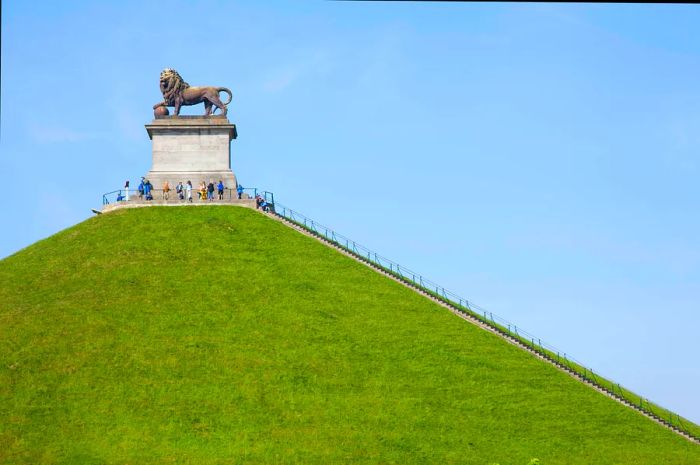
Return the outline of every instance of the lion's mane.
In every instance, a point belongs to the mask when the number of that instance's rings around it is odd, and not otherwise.
[[[164,100],[170,105],[174,105],[175,97],[182,94],[190,85],[182,79],[182,78],[176,70],[169,68],[165,68],[160,75],[161,87]],[[164,82],[166,86],[162,86]]]

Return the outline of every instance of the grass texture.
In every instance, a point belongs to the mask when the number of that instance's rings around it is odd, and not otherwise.
[[[467,323],[428,300],[323,245],[255,211],[237,207],[158,207],[124,210],[94,217],[0,261],[0,464],[426,464],[526,464],[535,456],[544,464],[700,464],[700,447],[596,392],[505,341]]]

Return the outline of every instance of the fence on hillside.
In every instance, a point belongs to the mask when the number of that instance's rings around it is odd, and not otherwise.
[[[278,203],[274,207],[274,214],[337,246],[361,260],[381,269],[407,284],[425,292],[465,314],[475,318],[484,324],[502,334],[519,341],[545,358],[575,374],[582,379],[604,390],[614,397],[624,401],[639,410],[647,413],[674,429],[700,442],[700,427],[676,413],[655,404],[624,387],[602,376],[561,350],[545,342],[514,324],[483,308],[413,271],[369,249],[296,211]]]

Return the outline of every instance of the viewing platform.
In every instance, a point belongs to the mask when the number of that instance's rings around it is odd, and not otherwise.
[[[244,188],[239,200],[237,190],[225,188],[221,199],[215,190],[213,200],[206,199],[206,193],[203,199],[199,190],[192,189],[192,200],[188,201],[186,190],[181,199],[176,190],[171,188],[166,197],[162,189],[154,189],[150,191],[151,200],[147,200],[145,195],[140,195],[138,189],[129,189],[128,194],[124,188],[103,194],[101,214],[123,208],[133,208],[155,206],[193,206],[216,205],[240,206],[254,209],[259,208],[274,208],[274,193],[260,190],[256,188]],[[257,196],[263,205],[258,204]]]

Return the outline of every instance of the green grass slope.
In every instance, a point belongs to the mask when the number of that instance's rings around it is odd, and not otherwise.
[[[0,261],[0,463],[113,464],[180,463],[263,464],[446,463],[520,465],[537,456],[543,464],[700,464],[700,448],[494,336],[467,323],[424,298],[340,254],[252,210],[234,207],[153,208],[120,211],[95,217]]]

